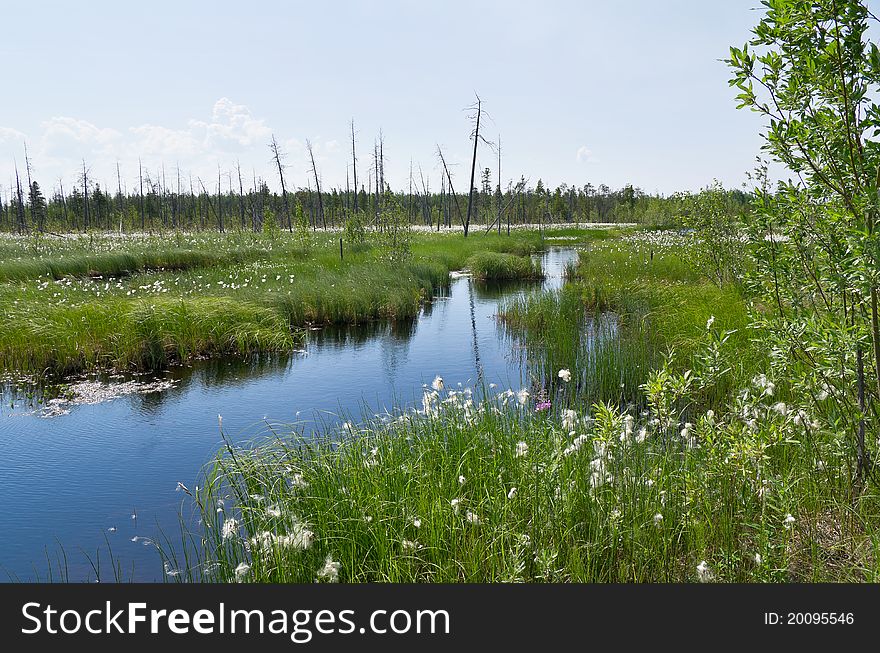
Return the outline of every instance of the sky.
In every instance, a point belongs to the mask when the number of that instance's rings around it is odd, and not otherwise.
[[[174,186],[179,169],[184,183],[216,187],[219,167],[225,188],[239,162],[246,187],[256,174],[278,188],[268,144],[274,134],[283,151],[287,186],[306,187],[312,172],[305,145],[310,140],[323,187],[343,187],[351,165],[350,120],[355,120],[359,183],[365,182],[375,140],[383,133],[387,180],[395,190],[408,188],[411,162],[418,185],[420,169],[431,189],[439,191],[442,169],[435,151],[442,146],[459,193],[467,188],[472,143],[467,109],[478,93],[486,110],[481,133],[502,145],[502,186],[522,175],[532,184],[633,186],[665,194],[704,187],[716,178],[729,188],[742,186],[761,148],[761,117],[737,108],[724,59],[731,45],[742,46],[760,17],[760,0],[600,0],[524,2],[444,1],[225,2],[168,1],[81,3],[1,0],[4,28],[0,43],[0,60],[5,61],[0,94],[0,188],[8,192],[16,163],[23,174],[25,142],[34,176],[49,194],[62,181],[67,189],[76,182],[85,160],[91,178],[115,190],[117,162],[127,190],[136,189],[139,159],[154,180],[164,170],[167,184]],[[497,176],[497,153],[481,143],[478,163]]]

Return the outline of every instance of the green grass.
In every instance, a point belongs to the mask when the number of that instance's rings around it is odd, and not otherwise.
[[[513,254],[489,252],[479,252],[468,259],[467,266],[471,271],[474,278],[481,281],[515,281],[536,280],[543,279],[544,276],[539,263],[526,256],[520,256]]]
[[[519,232],[509,236],[476,234],[466,239],[459,235],[413,235],[408,259],[396,262],[376,237],[358,246],[345,245],[340,259],[338,235],[317,234],[309,248],[284,234],[274,237],[241,233],[146,237],[83,236],[57,239],[8,237],[0,240],[0,302],[7,311],[0,328],[0,369],[36,373],[51,377],[100,369],[157,369],[195,357],[283,350],[299,346],[301,328],[313,325],[356,324],[379,320],[412,320],[423,305],[449,286],[449,271],[463,269],[478,253],[531,265],[527,255],[539,250],[543,241],[538,233]]]
[[[742,457],[741,423],[734,415],[694,426],[698,446],[690,446],[672,430],[652,426],[649,418],[631,418],[599,405],[591,409],[593,422],[582,421],[589,407],[574,402],[576,425],[564,424],[559,412],[535,413],[531,399],[522,408],[514,397],[502,393],[475,407],[467,394],[441,392],[427,414],[368,421],[359,428],[328,429],[318,440],[287,433],[252,447],[232,448],[218,459],[191,499],[203,524],[183,549],[162,548],[169,568],[180,572],[176,580],[306,583],[333,580],[344,582],[643,582],[838,580],[877,580],[877,498],[868,496],[853,505],[847,469],[829,455],[827,434],[798,446],[786,439],[797,433],[796,423],[778,416],[745,441],[764,444],[764,460]],[[835,537],[822,535],[832,523],[844,525]],[[820,475],[815,472],[819,459],[829,462]],[[765,485],[753,478],[759,468]]]
[[[666,356],[672,359],[674,369],[685,371],[705,348],[709,318],[716,331],[729,332],[729,347],[738,352],[725,381],[700,398],[700,404],[708,406],[725,400],[732,387],[745,383],[766,364],[766,353],[754,342],[759,336],[750,328],[749,305],[741,290],[732,284],[720,288],[702,277],[681,255],[682,242],[667,232],[640,232],[624,238],[592,242],[579,252],[579,263],[566,272],[570,282],[560,291],[534,294],[505,303],[499,312],[510,333],[522,343],[534,367],[547,382],[551,382],[556,370],[566,368],[581,370],[578,386],[589,401],[606,400],[642,403],[640,388],[649,371],[659,366]],[[595,317],[603,313],[614,315],[615,337],[600,337],[610,327]]]

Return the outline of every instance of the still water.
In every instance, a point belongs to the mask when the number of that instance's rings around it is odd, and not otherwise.
[[[161,561],[150,541],[164,532],[172,542],[179,537],[179,517],[184,495],[175,491],[179,481],[191,487],[222,444],[217,415],[222,415],[224,434],[235,442],[251,441],[270,424],[297,424],[306,430],[319,423],[339,423],[345,417],[421,403],[422,387],[440,374],[448,387],[489,385],[517,389],[530,383],[524,361],[495,318],[500,298],[536,289],[532,287],[488,288],[465,277],[456,277],[447,295],[434,300],[415,321],[312,331],[303,352],[254,360],[218,359],[173,369],[160,375],[133,379],[162,389],[151,392],[135,392],[94,404],[66,406],[53,415],[5,387],[0,413],[0,580],[48,580],[49,569],[65,568],[71,581],[95,580],[99,566],[101,580],[112,580],[110,552],[126,580],[151,581],[163,579]],[[547,289],[561,286],[565,264],[578,258],[574,249],[552,249],[542,256]],[[117,379],[105,391],[132,379]]]

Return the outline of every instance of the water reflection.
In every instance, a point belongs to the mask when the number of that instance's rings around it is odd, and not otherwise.
[[[5,387],[0,415],[0,458],[5,482],[0,488],[0,568],[21,579],[35,578],[44,565],[38,552],[57,539],[70,554],[70,579],[82,580],[90,576],[90,565],[77,551],[93,552],[109,543],[126,568],[134,565],[136,580],[162,580],[158,556],[140,538],[157,536],[157,524],[170,534],[176,531],[181,496],[174,491],[178,481],[194,486],[201,470],[223,445],[217,417],[222,414],[224,435],[234,441],[250,440],[266,421],[296,424],[307,433],[323,422],[335,422],[346,416],[383,412],[397,405],[415,405],[421,402],[422,388],[439,373],[449,386],[497,383],[499,388],[532,386],[529,366],[536,363],[506,337],[495,320],[499,298],[533,290],[542,284],[484,285],[461,276],[416,319],[310,330],[303,352],[203,360],[153,376],[102,375],[96,378],[112,384],[134,379],[172,382],[169,388],[145,394],[132,394],[99,404],[73,406],[68,414],[46,419],[27,406],[60,391],[56,388]],[[544,256],[545,288],[560,287],[565,264],[577,256],[570,250],[554,250]]]

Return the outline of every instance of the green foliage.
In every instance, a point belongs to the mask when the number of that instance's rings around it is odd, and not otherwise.
[[[750,287],[770,309],[759,317],[769,335],[774,369],[800,396],[812,398],[813,408],[850,431],[852,450],[858,453],[860,476],[870,471],[875,442],[863,442],[863,433],[876,433],[880,386],[880,325],[878,321],[878,286],[880,282],[880,241],[876,230],[880,152],[876,138],[880,130],[880,107],[876,102],[880,88],[880,53],[868,34],[868,7],[855,0],[793,0],[768,2],[765,15],[753,31],[755,37],[742,48],[731,47],[728,62],[733,74],[730,84],[738,89],[739,105],[761,114],[767,122],[764,151],[797,174],[797,180],[770,191],[765,167],[758,168],[755,212],[748,225],[755,248],[755,265]]]
[[[712,185],[707,187],[697,194],[686,194],[682,196],[683,213],[682,218],[683,225],[690,230],[691,245],[683,250],[692,265],[701,271],[714,283],[719,286],[739,280],[743,272],[742,257],[743,242],[741,226],[728,194],[717,180]]]

